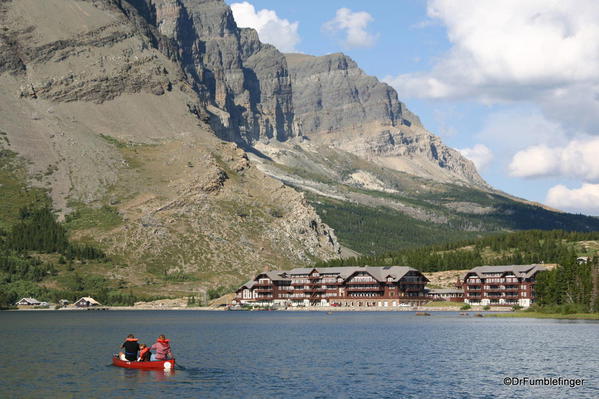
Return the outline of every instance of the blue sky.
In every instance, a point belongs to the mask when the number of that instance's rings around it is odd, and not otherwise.
[[[320,55],[342,51],[356,60],[362,69],[395,87],[401,100],[420,117],[427,129],[441,137],[446,144],[459,150],[476,163],[481,175],[493,186],[514,195],[573,212],[599,215],[599,5],[593,0],[562,1],[532,0],[471,0],[323,1],[306,0],[302,1],[253,0],[248,2],[230,1],[238,25],[256,28],[262,41],[276,45],[280,50]]]

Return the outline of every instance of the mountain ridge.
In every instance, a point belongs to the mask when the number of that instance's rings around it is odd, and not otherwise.
[[[258,271],[339,258],[342,244],[355,247],[373,235],[370,230],[354,235],[355,226],[372,228],[382,218],[397,222],[375,240],[390,246],[414,245],[474,235],[535,225],[599,229],[599,222],[588,217],[569,222],[567,214],[542,213],[537,221],[525,217],[535,207],[520,206],[485,183],[471,163],[421,126],[420,120],[405,107],[391,87],[366,74],[345,54],[306,57],[283,54],[271,45],[261,43],[255,30],[237,27],[229,7],[221,0],[23,0],[0,2],[0,109],[3,116],[0,126],[1,162],[9,151],[22,159],[29,185],[45,190],[66,221],[74,240],[99,244],[114,262],[100,272],[112,278],[127,280],[136,290],[148,283],[155,289],[186,292],[240,281]],[[4,172],[21,176],[7,161]],[[381,248],[366,245],[361,251],[370,252]],[[8,221],[16,215],[0,215]],[[2,194],[11,187],[0,187]]]

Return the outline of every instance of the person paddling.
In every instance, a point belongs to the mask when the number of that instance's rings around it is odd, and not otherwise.
[[[136,339],[133,334],[129,334],[126,339],[124,343],[122,344],[121,349],[124,349],[124,353],[122,351],[119,358],[123,359],[122,358],[123,353],[126,360],[131,361],[136,361],[138,357],[139,346],[137,337]]]
[[[170,346],[170,340],[166,339],[165,335],[160,335],[155,343],[149,348],[156,351],[156,353],[151,355],[151,361],[160,360],[165,360],[170,359],[173,357]]]

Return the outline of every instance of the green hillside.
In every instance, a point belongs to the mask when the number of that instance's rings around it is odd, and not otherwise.
[[[472,189],[450,186],[447,191],[441,191],[423,196],[402,197],[398,195],[385,193],[376,193],[379,196],[384,196],[390,201],[396,200],[409,203],[430,214],[430,219],[412,217],[384,203],[374,206],[351,201],[343,201],[313,194],[308,192],[307,197],[326,223],[333,227],[342,244],[364,255],[374,255],[427,245],[475,239],[500,232],[537,229],[542,230],[559,230],[586,232],[599,231],[599,218],[581,215],[556,212],[522,202],[518,202],[501,195],[485,193]],[[486,212],[478,214],[449,210],[446,205],[452,202],[461,203],[466,202],[484,208]],[[376,194],[369,191],[371,196]]]
[[[136,301],[148,297],[131,292],[126,282],[119,279],[109,279],[104,276],[107,270],[115,268],[110,259],[96,246],[71,240],[65,224],[58,222],[56,216],[49,207],[50,201],[45,190],[32,187],[26,183],[25,163],[11,151],[1,150],[0,155],[0,234],[0,308],[9,306],[22,297],[35,297],[39,300],[56,302],[60,299],[67,299],[73,301],[84,295],[91,295],[104,304],[123,305],[131,305]],[[70,218],[71,224],[80,219],[75,215]]]
[[[523,264],[542,263],[558,263],[564,259],[571,259],[577,256],[595,256],[599,250],[599,232],[569,232],[562,230],[530,230],[517,232],[490,235],[484,238],[465,240],[449,243],[405,249],[380,255],[359,257],[319,263],[320,267],[359,265],[408,265],[426,272],[460,269],[465,269],[483,265]]]

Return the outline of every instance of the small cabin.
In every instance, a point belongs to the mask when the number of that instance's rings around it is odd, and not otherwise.
[[[26,297],[21,299],[14,304],[17,306],[39,306],[43,303],[34,298]]]
[[[66,306],[70,304],[70,301],[66,299],[60,299],[58,302],[59,305],[62,306]]]
[[[82,297],[73,304],[77,307],[87,307],[100,306],[101,304],[97,301],[94,299],[90,297]]]

